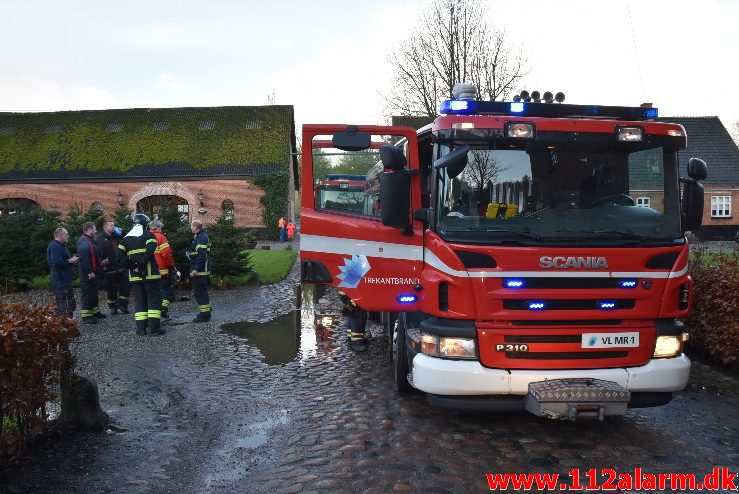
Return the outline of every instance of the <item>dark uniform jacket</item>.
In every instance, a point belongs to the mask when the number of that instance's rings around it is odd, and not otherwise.
[[[73,269],[73,265],[68,262],[71,256],[69,251],[66,246],[57,240],[53,240],[47,247],[47,262],[50,268],[50,279],[52,288],[55,289],[72,286]]]
[[[154,255],[157,247],[157,241],[154,235],[148,231],[144,231],[141,236],[126,235],[119,243],[118,265],[129,269],[129,280],[132,282],[138,282],[162,278],[161,277]]]
[[[197,276],[206,276],[210,274],[210,244],[207,232],[203,229],[196,234],[191,242],[188,253],[191,266],[190,271],[197,270]]]
[[[101,253],[101,260],[109,259],[109,263],[102,268],[105,274],[115,274],[119,268],[118,261],[118,246],[120,241],[120,237],[116,235],[110,235],[105,232],[101,232],[97,238],[97,246]]]
[[[85,234],[84,234],[78,239],[77,246],[77,254],[79,257],[79,264],[80,278],[87,281],[89,273],[94,273],[97,275],[101,268],[101,259],[100,252],[95,243],[93,238]]]

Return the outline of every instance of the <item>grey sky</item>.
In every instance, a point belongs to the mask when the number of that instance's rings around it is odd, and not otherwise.
[[[1,0],[0,19],[0,111],[44,111],[138,107],[265,105],[273,92],[275,103],[295,105],[297,123],[384,123],[384,103],[379,94],[391,84],[392,75],[386,54],[405,38],[425,0],[323,1],[136,1],[122,2]],[[493,1],[491,6],[496,23],[528,59],[528,74],[522,88],[565,92],[570,103],[635,105],[648,100],[660,108],[660,116],[719,115],[726,126],[739,119],[739,100],[732,93],[739,85],[737,65],[734,61],[739,43],[739,2],[711,0],[691,1]]]

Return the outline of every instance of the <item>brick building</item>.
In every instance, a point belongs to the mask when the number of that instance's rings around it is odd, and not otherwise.
[[[0,113],[0,213],[4,214],[35,205],[48,209],[58,209],[65,215],[74,204],[84,210],[98,206],[107,217],[122,206],[135,211],[154,213],[164,205],[174,205],[191,219],[199,219],[212,224],[223,214],[233,217],[238,227],[264,227],[263,207],[260,201],[265,192],[253,183],[258,176],[279,172],[286,172],[287,199],[283,213],[294,217],[294,190],[297,165],[293,106],[264,106],[260,107],[237,107],[137,109],[36,113]]]

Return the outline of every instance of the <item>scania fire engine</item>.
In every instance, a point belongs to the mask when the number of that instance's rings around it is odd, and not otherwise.
[[[598,418],[625,413],[627,408],[664,405],[687,384],[691,361],[682,352],[687,333],[679,318],[687,316],[692,300],[692,282],[688,272],[688,244],[684,233],[700,225],[703,209],[703,188],[699,181],[708,176],[705,162],[680,155],[687,145],[684,127],[656,121],[657,108],[564,104],[564,96],[522,94],[511,102],[476,100],[474,87],[460,85],[432,123],[420,129],[392,126],[305,125],[303,129],[301,262],[303,282],[335,285],[361,310],[380,313],[386,327],[398,392],[422,391],[433,405],[447,408],[502,411],[525,410],[551,418]],[[313,177],[313,153],[369,163],[363,211],[326,208],[312,193],[314,184],[326,177]],[[678,163],[685,163],[685,176],[681,177]]]

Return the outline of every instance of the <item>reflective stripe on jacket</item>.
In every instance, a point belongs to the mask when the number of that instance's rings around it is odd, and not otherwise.
[[[150,231],[146,231],[139,237],[131,236],[127,236],[122,239],[119,245],[119,255],[118,257],[119,265],[129,268],[129,280],[132,282],[138,282],[162,278],[161,277],[155,258],[155,253],[157,246],[157,241],[154,235]]]
[[[169,269],[174,267],[175,265],[172,252],[166,236],[161,232],[157,230],[149,230],[155,236],[157,243],[157,247],[155,253],[155,259],[161,275],[165,275],[169,273]]]
[[[199,276],[210,275],[210,244],[207,232],[203,229],[196,234],[190,244],[189,255],[191,266],[190,271],[196,271]]]

